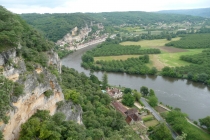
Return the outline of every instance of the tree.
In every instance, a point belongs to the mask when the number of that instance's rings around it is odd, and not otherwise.
[[[64,89],[64,94],[65,100],[68,100],[66,101],[71,100],[76,104],[78,104],[80,100],[80,93],[75,90],[66,89],[65,91]]]
[[[169,42],[172,38],[171,35],[167,35],[167,39]]]
[[[175,140],[186,140],[187,134],[183,132],[182,131],[182,135],[178,136],[177,136]]]
[[[124,94],[123,96],[122,103],[127,106],[132,107],[134,105],[135,99],[133,95],[131,94]]]
[[[157,106],[158,102],[158,98],[154,95],[155,96],[150,96],[149,99],[149,104],[153,107]]]
[[[210,116],[208,116],[202,119],[199,119],[200,124],[207,127],[207,129],[210,133]]]
[[[139,101],[141,97],[141,94],[139,92],[135,91],[134,90],[133,95],[136,101]]]
[[[154,90],[152,89],[150,89],[149,94],[149,96],[155,96]]]
[[[151,135],[151,139],[154,140],[172,140],[172,136],[170,131],[167,126],[163,123],[160,124],[154,128],[154,131]]]
[[[140,88],[140,92],[145,96],[147,96],[149,92],[147,87],[143,86]]]
[[[102,89],[106,89],[106,88],[108,85],[108,77],[106,72],[105,72],[102,78]]]
[[[3,140],[3,135],[1,130],[0,133],[0,140]]]
[[[124,91],[125,94],[130,93],[133,91],[129,88],[125,88]]]

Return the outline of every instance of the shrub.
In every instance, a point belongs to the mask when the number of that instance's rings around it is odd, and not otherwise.
[[[48,90],[44,92],[44,94],[48,99],[52,94],[53,96],[53,91],[52,90]]]

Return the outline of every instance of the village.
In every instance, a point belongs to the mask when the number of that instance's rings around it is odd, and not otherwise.
[[[124,117],[127,124],[140,136],[142,140],[149,140],[148,135],[151,128],[159,124],[159,122],[163,122],[164,121],[160,115],[162,113],[164,113],[171,110],[160,104],[157,105],[154,110],[148,103],[147,103],[145,98],[141,97],[141,101],[135,101],[133,107],[130,107],[123,105],[122,100],[123,94],[125,94],[122,88],[111,87],[107,87],[106,90],[102,90],[102,91],[104,94],[108,94],[113,100],[111,104],[111,105],[115,110],[120,112]],[[125,93],[128,94],[134,94],[132,93]]]
[[[61,39],[56,42],[56,45],[62,50],[69,50],[73,51],[81,49],[94,44],[100,43],[104,41],[105,41],[108,36],[108,34],[103,34],[102,32],[104,29],[104,27],[102,23],[97,23],[91,22],[89,27],[86,23],[86,26],[80,29],[77,27],[74,28],[67,34]]]

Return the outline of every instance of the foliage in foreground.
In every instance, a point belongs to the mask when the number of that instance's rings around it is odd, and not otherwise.
[[[163,123],[160,124],[156,126],[155,127],[152,134],[150,135],[150,139],[153,140],[172,140],[171,132],[170,131],[167,126]]]
[[[208,131],[210,132],[210,116],[207,116],[207,117],[200,119],[199,120],[199,121],[202,126],[206,126]]]
[[[177,133],[181,135],[183,132],[187,134],[186,140],[193,140],[191,139],[195,140],[206,139],[203,136],[202,131],[198,131],[199,129],[195,127],[189,123],[188,123],[186,119],[186,115],[184,114],[179,110],[173,110],[169,112],[166,117],[166,120],[172,127]],[[205,133],[204,131],[203,133]]]

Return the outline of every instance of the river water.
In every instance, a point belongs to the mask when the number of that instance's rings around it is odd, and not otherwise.
[[[114,73],[108,73],[108,80],[109,84],[119,86],[130,87],[128,88],[136,89],[139,91],[141,86],[145,86],[149,88],[154,90],[159,101],[166,105],[167,105],[180,108],[183,112],[187,113],[190,119],[198,121],[199,118],[203,118],[207,116],[210,116],[210,89],[204,85],[199,83],[190,82],[186,80],[180,79],[171,78],[159,76],[145,76],[133,75]],[[83,53],[90,49],[95,47],[97,45],[94,45],[78,50],[72,54],[69,55],[63,59],[62,60],[62,65],[64,65],[70,68],[73,68],[80,72],[84,72],[88,76],[90,72],[81,67],[81,57]],[[101,81],[103,73],[101,72],[95,72],[94,75],[96,75]]]

